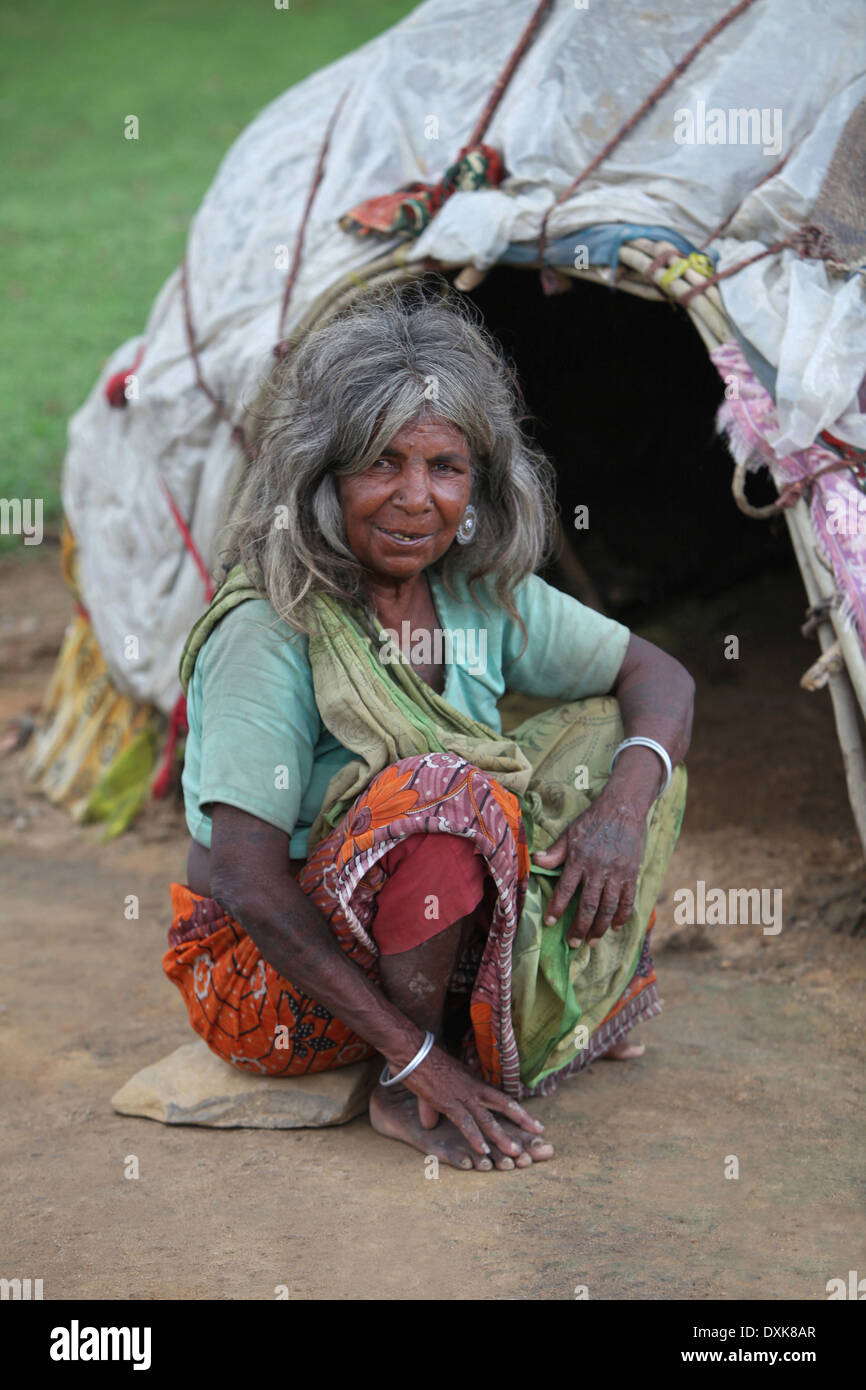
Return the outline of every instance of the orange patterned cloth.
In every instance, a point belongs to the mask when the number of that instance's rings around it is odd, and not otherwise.
[[[192,1026],[216,1054],[244,1071],[294,1076],[337,1068],[374,1056],[376,1050],[270,966],[242,927],[213,899],[199,896],[185,886],[174,883],[170,887],[175,920],[169,932],[170,947],[163,957],[163,969],[184,997]],[[342,922],[331,920],[339,944],[371,979],[378,980],[378,963]],[[329,903],[312,893],[313,902],[330,918]]]
[[[526,836],[518,800],[490,776],[453,753],[437,752],[403,759],[375,777],[303,866],[298,881],[329,925],[340,947],[372,981],[379,981],[379,937],[389,925],[377,920],[379,892],[406,868],[406,884],[391,895],[400,915],[410,915],[409,938],[423,939],[436,931],[421,929],[425,903],[442,889],[443,870],[455,862],[457,837],[471,845],[482,866],[486,895],[483,930],[468,942],[450,983],[451,992],[469,994],[471,1025],[463,1040],[462,1060],[511,1095],[549,1093],[562,1077],[578,1070],[624,1036],[639,1020],[660,1011],[653,967],[646,939],[632,980],[577,1058],[530,1089],[522,1084],[511,1012],[511,951],[530,872]],[[275,1075],[299,1075],[337,1068],[375,1055],[374,1048],[270,965],[240,925],[214,900],[172,884],[174,919],[162,967],[182,992],[193,1028],[221,1058],[244,1070]],[[394,854],[410,837],[439,840],[439,855]],[[440,931],[475,904],[443,896]],[[424,874],[412,874],[412,863],[427,864]],[[465,894],[473,894],[472,875],[466,875]]]
[[[432,893],[441,907],[439,930],[476,906],[486,877],[492,875],[498,885],[482,955],[473,941],[477,973],[465,992],[472,992],[471,1018],[475,1029],[466,1042],[465,1057],[478,1058],[485,1075],[496,1085],[504,1079],[499,1037],[503,1020],[502,962],[511,959],[500,947],[513,939],[530,864],[518,801],[494,779],[453,754],[435,753],[402,760],[378,773],[304,865],[298,881],[329,924],[341,948],[374,982],[379,979],[377,935],[389,936],[387,923],[377,920],[379,891],[388,883],[395,887],[402,860],[413,885],[390,895],[398,912],[416,919],[407,929],[418,941],[436,932],[421,929],[425,903]],[[285,1076],[336,1068],[374,1055],[374,1049],[268,964],[243,928],[214,899],[202,898],[183,885],[171,885],[174,919],[162,967],[184,995],[193,1028],[220,1057],[245,1070]],[[481,858],[482,887],[474,894],[471,874],[454,898],[442,892],[442,858],[422,853],[423,883],[410,870],[419,857],[399,854],[407,838],[434,832],[465,838]],[[516,1048],[504,1049],[516,1074]],[[460,960],[454,976],[466,975],[466,961]]]

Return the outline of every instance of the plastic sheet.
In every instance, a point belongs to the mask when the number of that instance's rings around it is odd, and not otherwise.
[[[204,375],[239,420],[272,367],[285,275],[323,137],[339,97],[346,95],[311,218],[289,318],[290,330],[323,291],[397,244],[342,232],[337,218],[358,202],[415,180],[437,180],[463,145],[536,4],[532,0],[429,0],[393,29],[285,93],[260,114],[227,154],[191,228],[188,250],[191,301]],[[630,223],[668,228],[698,246],[745,197],[744,208],[719,247],[730,260],[772,243],[807,217],[864,62],[860,0],[760,0],[713,41],[593,176],[549,218],[551,241],[593,224]],[[168,484],[208,565],[217,562],[218,535],[231,482],[243,462],[228,430],[193,381],[176,272],[159,295],[148,322],[137,398],[121,411],[108,407],[103,388],[109,376],[130,365],[141,340],[135,338],[113,353],[90,397],[71,422],[63,490],[65,510],[79,545],[81,591],[112,678],[122,691],[170,712],[177,694],[177,661],[186,633],[204,603],[202,580],[169,513],[161,480]],[[571,0],[558,0],[505,93],[485,139],[501,151],[509,177],[499,190],[455,194],[406,256],[489,266],[513,244],[535,242],[546,210],[686,52],[729,9],[728,0],[698,0],[650,8],[641,0],[575,7]],[[779,413],[783,432],[798,440],[830,410],[850,411],[856,343],[862,324],[862,284],[828,280],[820,307],[808,277],[794,280],[784,257],[726,283],[726,304],[735,322],[780,371],[785,396]],[[783,149],[809,141],[778,177],[747,198],[778,158],[761,143],[677,143],[678,112],[703,108],[780,110]],[[815,358],[797,349],[798,325],[806,311],[821,318]],[[138,637],[136,660],[127,659],[129,634]],[[850,418],[849,438],[863,426]]]

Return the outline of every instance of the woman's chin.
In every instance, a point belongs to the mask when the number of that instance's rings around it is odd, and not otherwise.
[[[401,552],[375,553],[367,558],[367,568],[379,577],[407,579],[420,574],[436,560],[440,552],[433,547],[426,547]]]
[[[372,563],[368,565],[369,572],[379,581],[394,581],[407,582],[420,576],[432,561],[426,561],[418,560],[413,563],[401,562]]]

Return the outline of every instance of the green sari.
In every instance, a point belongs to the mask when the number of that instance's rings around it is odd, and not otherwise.
[[[610,695],[557,706],[527,720],[507,737],[457,710],[418,677],[408,662],[380,662],[374,633],[367,631],[359,614],[323,595],[312,600],[309,652],[317,704],[324,725],[356,758],[333,775],[309,839],[310,855],[379,772],[402,759],[433,752],[450,751],[481,770],[517,797],[530,853],[546,849],[589,806],[607,782],[610,758],[624,735],[618,704]],[[577,893],[556,925],[545,927],[543,918],[561,870],[531,866],[510,962],[511,1018],[519,1059],[522,1092],[537,1091],[564,1069],[573,1070],[590,1040],[622,1002],[638,967],[652,911],[680,830],[685,805],[686,773],[679,766],[666,793],[649,810],[633,911],[620,932],[608,931],[594,947],[569,948],[566,938],[580,897]],[[189,637],[181,659],[181,682],[187,688],[198,652],[218,621],[242,601],[263,596],[238,565],[227,577]]]

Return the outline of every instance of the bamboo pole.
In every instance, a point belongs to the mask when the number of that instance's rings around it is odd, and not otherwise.
[[[700,317],[692,312],[690,305],[687,311],[692,323],[701,338],[703,343],[709,355],[719,344],[719,341],[706,326]]]
[[[815,605],[824,600],[835,600],[828,612],[828,618],[839,644],[852,685],[863,715],[866,720],[866,663],[856,632],[845,624],[835,604],[837,593],[835,579],[814,554],[814,538],[809,511],[803,498],[785,512],[801,571],[810,575],[814,584],[815,598],[810,595],[810,604]]]
[[[839,646],[838,640],[835,640],[809,668],[801,678],[800,683],[801,687],[810,692],[825,688],[831,676],[845,669],[844,662]]]
[[[858,643],[853,643],[856,653],[850,653],[851,642],[843,643],[835,613],[830,610],[826,619],[817,622],[817,632],[823,654],[830,652],[836,643],[846,662],[846,668],[829,675],[828,681],[851,807],[864,854],[866,858],[866,757],[859,723],[852,668],[849,664],[849,653],[856,669],[864,666],[863,659]],[[805,504],[801,498],[795,506],[784,511],[790,536],[811,608],[819,607],[822,600],[830,597],[834,582],[826,575],[820,580],[821,568],[812,564],[810,545],[810,517]],[[858,689],[859,704],[864,708],[863,697]],[[858,680],[863,677],[857,669]]]
[[[666,241],[654,242],[646,238],[637,237],[629,244],[646,253],[653,259],[662,250],[672,253],[673,258],[685,259],[680,251],[671,243]],[[702,275],[691,266],[686,266],[682,278],[686,279],[691,286],[699,286],[706,285],[706,277]],[[713,285],[705,288],[704,293],[706,299],[718,309],[720,313],[724,313],[724,309],[719,291],[717,286]],[[666,267],[663,267],[659,274],[664,275]]]
[[[667,297],[660,291],[647,283],[627,275],[620,276],[613,288],[650,300],[658,302],[664,301]],[[567,266],[557,267],[567,276],[611,288],[610,282],[600,269],[591,267],[584,269],[576,269]]]
[[[686,307],[693,319],[700,319],[714,339],[713,346],[726,340],[731,335],[727,321],[715,306],[706,300],[704,295],[692,300]],[[620,248],[620,258],[623,263],[645,275],[651,264],[651,259],[646,253],[625,244]],[[676,279],[669,284],[670,298],[675,302],[689,290],[690,286],[681,279]],[[660,283],[664,272],[659,270],[651,283]]]

